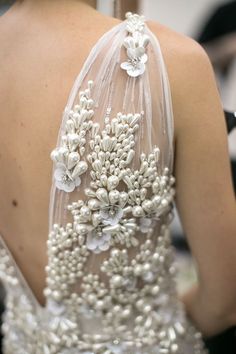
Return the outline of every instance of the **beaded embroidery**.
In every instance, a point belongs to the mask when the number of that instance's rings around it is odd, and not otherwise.
[[[145,49],[149,42],[149,36],[143,33],[145,27],[144,16],[134,15],[127,13],[126,16],[127,20],[127,24],[126,28],[130,35],[125,38],[123,46],[127,49],[128,61],[121,63],[121,68],[127,71],[127,74],[132,77],[136,77],[142,75],[145,71],[145,65],[148,59],[146,52],[145,54]]]
[[[90,119],[94,113],[92,109],[93,101],[89,97],[92,80],[88,84],[88,90],[84,93],[81,94],[80,105],[77,105],[74,110],[70,114],[66,124],[66,134],[62,136],[61,142],[61,146],[52,151],[51,156],[52,160],[56,163],[56,168],[54,174],[57,188],[66,192],[72,192],[75,188],[79,186],[81,182],[80,175],[86,172],[88,166],[86,161],[82,160],[81,159],[85,151],[86,135],[87,131],[91,129],[92,123]],[[89,119],[89,125],[87,122]]]
[[[93,80],[89,80],[87,88],[79,93],[79,103],[74,105],[66,117],[65,128],[61,135],[58,147],[52,151],[51,156],[54,163],[54,179],[56,188],[62,193],[70,193],[78,191],[86,174],[90,177],[89,186],[84,189],[84,197],[66,205],[72,220],[64,225],[54,223],[50,231],[48,242],[47,286],[44,291],[47,301],[45,308],[40,307],[29,294],[26,286],[20,280],[4,244],[0,244],[0,276],[7,290],[6,311],[3,328],[5,336],[4,344],[7,354],[172,354],[206,354],[201,337],[186,315],[176,293],[174,257],[171,245],[169,225],[173,217],[172,211],[175,192],[174,184],[175,180],[168,167],[161,169],[159,165],[161,150],[155,145],[150,153],[141,153],[136,168],[131,167],[135,154],[135,137],[145,116],[145,112],[124,114],[120,112],[111,119],[106,116],[103,130],[94,120],[94,101],[92,97]],[[144,17],[128,13],[126,29],[129,34],[124,41],[130,61],[120,64],[129,76],[135,77],[144,74],[147,58],[144,49],[150,40],[144,32]],[[96,269],[88,270],[90,257],[101,257]]]

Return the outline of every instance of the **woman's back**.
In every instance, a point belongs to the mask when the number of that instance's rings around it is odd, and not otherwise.
[[[28,4],[16,4],[3,16],[0,29],[2,54],[0,59],[2,63],[1,96],[2,115],[1,144],[1,150],[5,152],[1,156],[1,167],[2,173],[1,186],[1,231],[19,266],[40,302],[44,302],[42,291],[45,285],[45,273],[43,269],[47,262],[46,247],[46,242],[48,235],[48,210],[50,193],[52,161],[48,158],[56,142],[62,114],[71,88],[76,76],[80,71],[92,47],[105,32],[120,22],[119,20],[104,16],[81,2],[64,2],[60,4],[46,3],[35,4],[29,0]]]
[[[157,352],[203,353],[200,337],[185,316],[178,300],[173,280],[172,251],[169,242],[168,224],[171,220],[171,209],[174,193],[172,172],[174,133],[182,130],[185,117],[179,118],[186,87],[184,81],[182,91],[179,78],[184,70],[178,67],[182,59],[200,52],[196,45],[155,24],[149,24],[162,43],[170,77],[175,112],[175,132],[173,128],[171,101],[166,74],[158,44],[152,36],[152,49],[146,65],[151,79],[156,74],[156,80],[139,80],[140,85],[135,85],[134,75],[129,79],[130,63],[122,66],[127,70],[115,71],[117,56],[116,46],[125,36],[124,25],[117,20],[103,16],[81,2],[61,3],[43,2],[38,5],[29,1],[21,5],[17,4],[4,16],[1,25],[1,42],[2,54],[0,61],[5,68],[1,85],[2,128],[0,138],[2,154],[1,159],[1,203],[0,227],[4,239],[26,279],[20,279],[26,292],[17,300],[13,290],[9,298],[5,327],[8,349],[14,351],[14,335],[18,335],[17,341],[22,342],[22,353],[72,353],[83,349],[100,353],[99,344],[106,336],[128,338],[132,347],[135,342],[157,343],[147,353]],[[113,121],[113,128],[105,121],[103,137],[113,133],[113,140],[105,139],[102,144],[95,124],[92,130],[97,136],[92,143],[93,134],[87,142],[93,152],[87,159],[91,166],[88,170],[93,181],[89,192],[89,174],[82,176],[88,165],[83,158],[81,145],[79,150],[81,162],[79,166],[76,150],[73,146],[83,141],[83,134],[76,144],[81,106],[89,117],[93,102],[87,103],[91,99],[102,108],[96,107],[94,120],[103,120],[107,105],[109,117],[109,103],[113,104],[117,113],[129,107],[137,113],[136,108],[146,107],[149,112],[140,111],[141,116],[129,117],[117,116],[117,121]],[[122,144],[127,161],[147,159],[141,153],[141,147],[148,150],[148,158],[130,180],[111,167],[112,161],[105,140]],[[83,91],[77,92],[79,85],[78,81],[67,106],[74,111],[64,111],[62,129],[56,146],[56,141],[68,95],[76,76],[80,71],[92,47],[105,32],[108,46],[99,45],[96,49],[103,49],[94,66],[83,67],[83,79],[94,79],[96,85],[82,80]],[[180,176],[178,201],[190,235],[195,233],[188,225],[187,205],[183,203],[190,189],[183,190],[184,174],[179,172],[185,152],[178,155],[176,174]],[[3,243],[2,258],[6,276],[3,280],[14,287],[14,275],[11,281],[12,268]],[[101,79],[96,82],[96,77],[112,83],[112,74],[116,79],[110,96],[106,96],[108,89]],[[136,222],[150,208],[151,219],[145,219],[138,232]],[[53,150],[54,176],[50,200],[51,174],[51,162],[48,158]],[[106,236],[98,239],[101,216]],[[82,206],[80,190],[88,196],[88,204]],[[146,119],[143,133],[137,128],[145,114]],[[116,249],[106,261],[108,244]],[[109,173],[101,178],[101,160]],[[118,126],[120,121],[128,131],[122,136]],[[50,233],[48,242],[48,209],[50,201]],[[148,39],[141,37],[140,46],[146,47]],[[137,252],[137,238],[145,245]],[[143,177],[147,179],[142,188],[143,197],[139,195]],[[124,209],[129,214],[132,209],[133,217],[125,218]],[[108,174],[117,188],[107,183]],[[142,49],[139,54],[145,64],[146,58]],[[92,341],[98,342],[98,346],[85,346]],[[76,183],[80,184],[77,194],[73,194]],[[125,168],[125,172],[130,178],[133,171]],[[194,250],[199,258],[199,245],[195,245]],[[137,29],[142,28],[142,20],[138,20]],[[95,209],[101,209],[99,219]],[[134,144],[134,131],[138,138]],[[115,166],[124,169],[117,161]],[[92,127],[83,124],[85,130]],[[49,300],[45,309],[45,297]],[[84,229],[88,233],[85,241]],[[160,165],[156,171],[155,162]],[[151,65],[159,70],[151,70]],[[124,95],[124,103],[119,106]],[[192,165],[189,160],[190,174]],[[122,350],[116,347],[110,350]],[[137,76],[143,74],[141,69]],[[74,242],[80,243],[76,248]]]
[[[2,127],[0,135],[1,148],[4,152],[1,156],[1,166],[2,176],[1,180],[0,223],[2,232],[20,267],[28,280],[40,302],[43,302],[42,290],[45,284],[45,276],[44,267],[47,261],[46,250],[46,241],[48,234],[48,211],[51,182],[52,161],[50,159],[50,153],[54,147],[61,122],[61,116],[74,80],[81,68],[91,48],[102,34],[118,23],[118,20],[100,15],[91,8],[83,4],[74,2],[59,4],[34,4],[30,2],[27,4],[16,4],[3,16],[0,33],[1,39],[1,67],[3,68],[1,76],[1,121]]]

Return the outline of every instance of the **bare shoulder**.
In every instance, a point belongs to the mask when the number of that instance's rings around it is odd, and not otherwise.
[[[215,90],[216,88],[215,78],[212,66],[209,58],[203,47],[193,39],[177,32],[163,25],[153,21],[147,21],[147,25],[157,38],[160,44],[164,59],[167,69],[171,88],[174,112],[176,130],[175,131],[176,135],[183,124],[184,126],[183,114],[181,114],[183,108],[187,103],[191,104],[191,99],[190,95],[194,96],[197,92],[204,91],[208,88],[210,90]],[[181,115],[182,119],[178,119]]]
[[[160,42],[163,49],[164,50],[178,50],[179,54],[182,52],[188,53],[193,52],[205,54],[205,52],[201,45],[200,45],[193,39],[185,35],[175,31],[172,29],[157,22],[153,21],[146,21],[147,24],[150,29],[156,36]]]
[[[175,70],[178,65],[178,71],[174,70],[176,74],[185,72],[187,75],[187,66],[190,66],[193,70],[202,69],[205,67],[211,67],[210,61],[207,54],[202,46],[197,42],[193,39],[185,35],[179,33],[163,25],[153,21],[147,21],[147,25],[157,38],[160,44],[162,51],[168,69],[172,75],[173,67]]]

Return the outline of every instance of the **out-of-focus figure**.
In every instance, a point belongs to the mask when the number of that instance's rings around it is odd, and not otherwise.
[[[232,1],[218,7],[207,22],[198,39],[200,43],[204,46],[213,64],[218,81],[219,88],[221,95],[224,108],[226,111],[235,112],[236,110],[236,19],[236,1]],[[236,129],[232,129],[229,135],[229,149],[232,161],[232,168],[235,188],[236,190]],[[229,119],[231,128],[235,125],[234,120],[236,120],[235,114],[227,118]]]
[[[198,40],[205,48],[211,60],[214,67],[225,113],[229,135],[229,150],[231,158],[231,162],[235,191],[236,191],[236,114],[236,30],[236,1],[232,1],[218,7],[207,21],[201,33],[198,38]],[[227,354],[234,353],[236,352],[236,329],[233,328],[206,342],[212,354],[225,354],[227,347]]]

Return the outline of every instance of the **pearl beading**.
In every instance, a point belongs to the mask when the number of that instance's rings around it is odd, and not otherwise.
[[[120,67],[125,70],[129,76],[133,77],[137,77],[141,75],[145,72],[146,68],[146,63],[148,59],[147,54],[144,52],[150,40],[150,37],[144,33],[145,27],[145,17],[134,14],[129,12],[126,14],[127,22],[126,29],[129,34],[124,40],[123,44],[127,51],[128,61],[121,63]]]
[[[4,262],[6,272],[0,274],[4,285],[11,284],[11,291],[8,291],[6,305],[7,310],[4,317],[3,331],[5,335],[4,346],[8,354],[18,353],[23,354],[70,354],[74,353],[87,354],[129,354],[133,353],[144,354],[168,353],[201,354],[205,353],[202,342],[201,335],[186,318],[182,307],[176,298],[174,279],[175,269],[173,265],[173,255],[170,245],[170,238],[168,226],[162,225],[154,250],[150,231],[135,258],[130,260],[126,249],[112,249],[110,258],[103,262],[102,271],[107,273],[111,280],[109,289],[100,281],[97,274],[90,274],[84,275],[83,292],[79,298],[77,293],[71,293],[69,297],[62,302],[48,301],[46,309],[38,309],[31,301],[24,289],[20,286],[16,275],[13,276],[11,259],[2,247],[0,253],[4,252]],[[87,322],[87,328],[95,326],[96,332],[91,334],[81,330]],[[144,280],[144,286],[140,289],[136,287],[138,279]],[[9,281],[9,274],[14,277],[17,281]]]
[[[47,299],[46,308],[41,308],[34,303],[15,272],[14,263],[3,245],[0,246],[0,278],[7,289],[6,310],[3,329],[5,335],[4,346],[7,354],[125,354],[206,354],[201,335],[186,316],[184,309],[177,297],[175,279],[175,272],[173,251],[171,246],[169,225],[173,217],[172,211],[175,192],[174,184],[175,180],[167,167],[161,171],[159,167],[160,150],[156,145],[149,154],[141,153],[137,167],[131,168],[135,155],[135,135],[139,128],[145,113],[127,114],[118,113],[110,122],[109,113],[105,118],[104,130],[92,120],[94,115],[92,93],[93,81],[89,80],[87,89],[79,93],[79,102],[69,113],[59,146],[50,154],[55,166],[54,172],[55,184],[58,189],[67,193],[75,191],[82,183],[81,176],[86,173],[90,176],[89,187],[84,188],[84,198],[73,202],[66,207],[74,220],[65,225],[53,224],[47,244],[48,249],[47,286],[44,293]],[[120,65],[129,75],[135,77],[144,74],[147,57],[144,51],[150,40],[144,33],[144,17],[127,13],[127,28],[129,35],[123,40],[130,60]],[[97,271],[88,271],[87,266],[91,258],[98,254],[104,254],[105,258],[100,262]],[[87,145],[90,151],[85,154]]]
[[[94,102],[90,97],[91,89],[94,81],[88,81],[88,88],[84,91],[80,92],[80,97],[79,104],[75,106],[73,111],[69,112],[67,121],[66,122],[65,132],[61,138],[61,145],[52,151],[51,156],[52,159],[56,165],[54,176],[57,188],[66,192],[71,192],[80,185],[81,181],[80,176],[86,172],[88,165],[86,161],[82,159],[85,152],[86,135],[92,126],[92,118],[94,114],[93,108]]]

